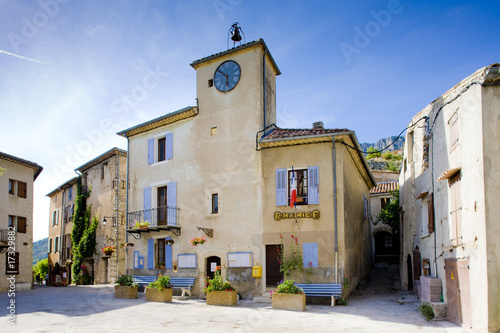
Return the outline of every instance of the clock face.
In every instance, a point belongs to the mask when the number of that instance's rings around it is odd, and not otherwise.
[[[234,61],[228,60],[230,61],[223,62],[216,70],[214,74],[214,82],[216,89],[222,92],[227,92],[231,90],[236,86],[239,81],[241,74],[241,70],[239,65]]]

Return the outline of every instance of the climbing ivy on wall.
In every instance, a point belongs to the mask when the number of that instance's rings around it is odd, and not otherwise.
[[[86,257],[80,250],[80,243],[86,231],[89,227],[91,213],[90,206],[87,210],[86,203],[86,199],[89,197],[90,191],[83,191],[81,176],[77,178],[76,186],[77,188],[75,202],[75,211],[73,217],[73,226],[71,234],[73,247],[72,246],[73,262],[73,277],[78,277],[80,273],[83,261]],[[94,242],[95,240],[95,231],[94,233]]]

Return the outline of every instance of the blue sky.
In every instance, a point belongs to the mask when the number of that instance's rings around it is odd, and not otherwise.
[[[0,0],[0,151],[39,163],[45,168],[35,183],[35,203],[34,240],[44,238],[48,235],[49,203],[46,194],[76,174],[72,170],[113,147],[126,148],[126,140],[116,135],[117,131],[196,103],[195,72],[189,65],[194,60],[226,50],[228,28],[236,19],[241,24],[247,42],[263,37],[282,73],[277,79],[278,127],[309,128],[313,121],[322,120],[327,128],[347,128],[355,131],[360,142],[374,142],[381,138],[398,134],[420,110],[475,70],[500,60],[500,45],[497,41],[500,4],[496,1],[282,1],[240,0],[154,1]]]

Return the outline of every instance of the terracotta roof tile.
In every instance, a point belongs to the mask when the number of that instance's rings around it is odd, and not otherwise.
[[[399,184],[396,180],[391,182],[385,182],[379,183],[374,187],[370,190],[370,195],[383,194],[390,193],[391,191],[395,191],[399,188]]]
[[[275,129],[260,139],[262,140],[266,140],[287,138],[309,136],[322,135],[327,134],[331,134],[351,131],[347,129],[326,129],[322,128],[308,129],[287,129],[275,128]]]

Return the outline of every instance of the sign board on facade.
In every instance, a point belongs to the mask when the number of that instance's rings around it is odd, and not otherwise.
[[[179,254],[178,257],[178,267],[181,268],[196,268],[197,266],[197,258],[196,254]]]
[[[228,253],[228,267],[252,267],[253,265],[253,253],[251,252],[236,252],[234,253]]]
[[[293,212],[289,213],[277,212],[274,213],[274,218],[277,222],[283,219],[291,219],[306,218],[319,219],[320,217],[320,211],[318,210],[312,210],[314,211],[302,212]]]

